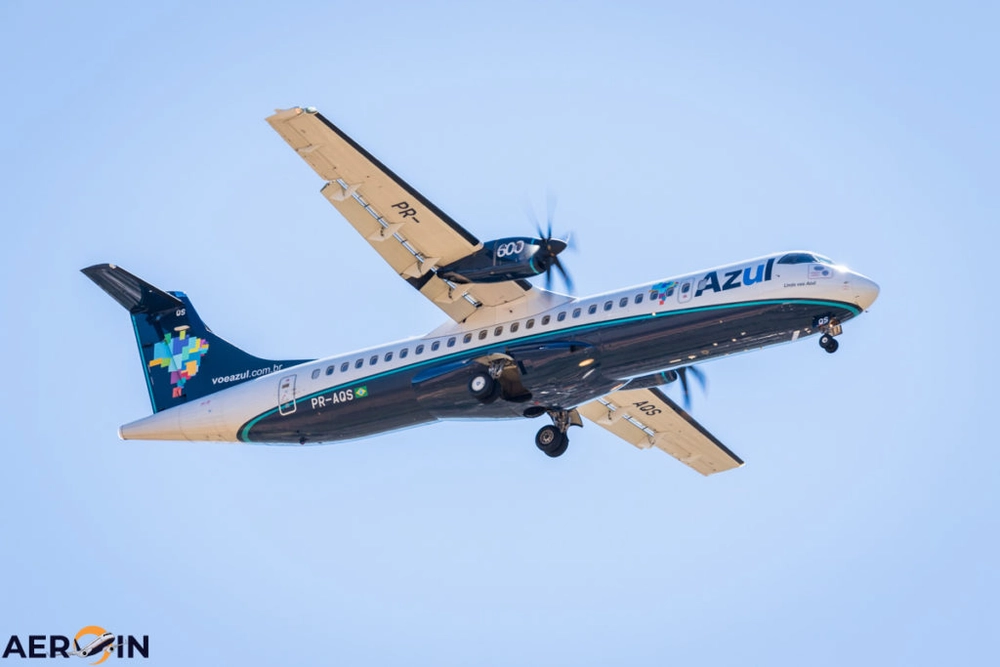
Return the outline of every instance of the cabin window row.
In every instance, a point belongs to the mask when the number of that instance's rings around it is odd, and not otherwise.
[[[490,333],[489,329],[482,329],[474,336],[481,341],[487,339]],[[571,312],[571,318],[576,319],[582,316],[582,307],[576,307]],[[504,325],[498,325],[493,330],[493,337],[500,337],[504,331]],[[463,344],[469,344],[473,339],[474,334],[470,332],[461,337]],[[540,326],[547,326],[551,321],[551,315],[545,315],[540,318]],[[526,330],[534,329],[535,325],[535,318],[529,318],[524,325]],[[359,358],[354,363],[354,369],[363,369],[365,362],[364,358]],[[399,359],[406,359],[409,354],[409,348],[401,348],[399,352]],[[368,365],[373,366],[378,363],[379,354],[369,356]],[[629,304],[629,297],[620,297],[618,307],[623,308]],[[421,355],[426,348],[422,343],[414,348],[414,355]],[[387,351],[383,357],[384,362],[393,361],[394,351]],[[561,311],[556,316],[557,322],[563,322],[567,317],[567,311]],[[514,322],[509,325],[509,332],[516,333],[520,327],[519,322]],[[453,336],[447,339],[446,347],[451,348],[456,345],[457,338]],[[431,343],[430,347],[431,351],[438,351],[441,346],[441,341],[437,340]],[[586,309],[589,315],[595,314],[598,309],[598,304],[592,304]],[[643,302],[645,296],[640,292],[634,296],[634,303],[639,304]],[[345,372],[349,370],[351,363],[346,361],[340,364],[340,372]],[[336,364],[326,366],[325,374],[329,376],[335,372]],[[613,300],[608,300],[603,305],[603,311],[610,311],[613,307]],[[311,375],[312,379],[318,379],[323,369],[314,369]],[[650,300],[655,298],[657,291],[650,291]],[[673,294],[673,286],[668,291],[667,296]]]

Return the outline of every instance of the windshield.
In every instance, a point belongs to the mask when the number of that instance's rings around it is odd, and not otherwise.
[[[786,254],[777,261],[778,264],[788,264],[819,263],[825,264],[833,266],[834,262],[825,256],[802,252]]]

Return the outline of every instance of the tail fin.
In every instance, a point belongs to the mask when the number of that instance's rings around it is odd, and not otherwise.
[[[267,360],[250,355],[217,336],[203,323],[187,297],[182,292],[164,292],[113,264],[101,264],[82,269],[83,273],[129,311],[143,364],[143,369],[154,413],[210,394],[308,360]]]

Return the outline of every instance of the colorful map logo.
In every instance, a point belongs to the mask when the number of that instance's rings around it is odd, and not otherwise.
[[[652,295],[651,293],[652,298],[659,300],[659,304],[663,305],[666,299],[673,294],[673,290],[677,285],[677,281],[670,281],[668,282],[661,282],[653,285],[651,289]]]
[[[181,397],[186,381],[197,374],[203,355],[207,353],[209,346],[206,340],[196,337],[187,337],[187,326],[177,328],[176,334],[167,332],[163,340],[154,345],[153,358],[148,365],[150,369],[155,367],[166,368],[170,373],[170,381],[173,386],[172,398]]]

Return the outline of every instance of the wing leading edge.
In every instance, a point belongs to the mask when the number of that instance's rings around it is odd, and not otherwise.
[[[655,446],[702,474],[708,475],[740,467],[745,463],[710,433],[679,406],[656,388],[618,391],[579,407],[579,413],[640,449],[646,449]]]
[[[524,281],[458,285],[437,276],[435,268],[451,263],[483,247],[480,241],[389,169],[313,108],[296,108],[278,111],[266,120],[326,183],[320,191],[399,275],[457,322],[464,321],[479,308],[500,306],[524,299],[530,290],[539,291]]]

